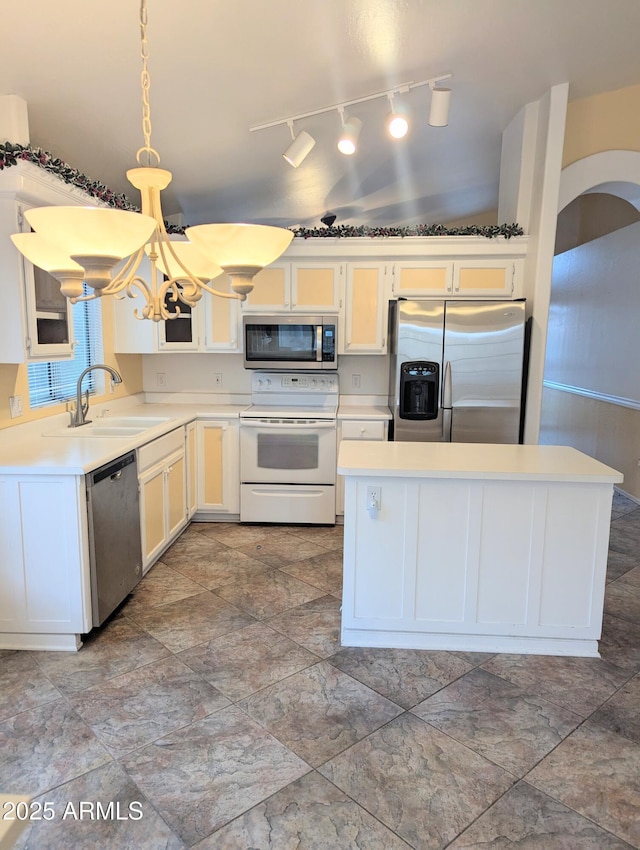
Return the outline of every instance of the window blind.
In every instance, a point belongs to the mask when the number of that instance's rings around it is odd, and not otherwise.
[[[88,366],[103,362],[103,352],[101,300],[97,299],[77,302],[72,309],[73,315],[74,337],[76,341],[73,360],[53,361],[29,364],[28,369],[29,397],[31,408],[60,402],[75,398],[78,377]],[[83,381],[83,390],[89,389],[91,394],[102,392],[104,385],[104,374],[100,372],[90,372]],[[84,293],[89,294],[85,283]]]

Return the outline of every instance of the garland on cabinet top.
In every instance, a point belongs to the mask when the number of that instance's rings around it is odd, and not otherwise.
[[[439,224],[404,226],[400,227],[390,226],[372,227],[364,225],[356,226],[343,225],[318,228],[293,228],[294,236],[299,238],[396,237],[427,236],[482,236],[488,238],[520,236],[525,234],[522,228],[517,223],[505,224],[499,225],[448,227]],[[115,208],[139,212],[139,207],[134,206],[124,194],[115,193],[102,183],[92,180],[60,159],[38,147],[7,142],[0,143],[0,171],[16,164],[21,160],[30,162],[61,179],[68,184]],[[169,234],[183,234],[186,227],[165,223]]]

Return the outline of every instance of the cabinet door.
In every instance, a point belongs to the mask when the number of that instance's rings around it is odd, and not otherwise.
[[[393,266],[393,296],[398,297],[421,296],[445,296],[452,293],[453,287],[453,262],[445,260],[434,261],[398,262]]]
[[[51,275],[22,258],[25,298],[27,341],[26,345],[28,359],[37,360],[45,359],[49,360],[68,359],[73,358],[73,328],[72,305],[60,292],[60,284]],[[30,232],[30,228],[23,214],[25,208],[19,206],[19,221],[22,232]]]
[[[338,263],[324,264],[302,263],[292,263],[291,274],[291,311],[304,313],[338,311],[340,304],[340,286],[343,266]]]
[[[234,514],[239,513],[239,439],[238,424],[233,421],[198,421],[198,444],[197,448],[198,464],[198,511],[204,511],[230,513]]]
[[[240,332],[240,301],[234,298],[225,298],[205,293],[198,307],[204,312],[205,321],[203,349],[209,351],[218,351],[237,352],[241,351],[242,334]],[[230,280],[227,275],[221,275],[211,283],[212,288],[224,292],[231,292]]]
[[[166,505],[165,480],[166,467],[164,463],[160,463],[141,474],[139,480],[140,492],[141,528],[142,541],[143,571],[147,570],[163,550],[167,539]]]
[[[196,436],[196,423],[192,422],[186,425],[186,442],[185,446],[186,466],[186,492],[187,518],[190,519],[197,509],[197,465]]]
[[[454,261],[453,290],[455,295],[466,296],[487,296],[510,297],[514,294],[516,279],[516,262],[512,260],[505,261],[497,260],[479,260]]]
[[[254,287],[248,295],[243,308],[245,312],[265,312],[272,311],[276,312],[289,311],[291,298],[290,269],[290,263],[267,266],[256,274],[253,280]]]
[[[347,269],[343,331],[341,337],[343,341],[341,353],[348,354],[382,354],[386,352],[387,319],[386,268],[385,264],[348,264]]]
[[[197,326],[198,312],[201,308],[202,300],[193,308],[180,301],[173,301],[170,293],[167,293],[164,298],[166,309],[175,317],[164,321],[157,322],[158,340],[159,351],[197,351],[199,346],[199,338]]]
[[[0,481],[0,632],[30,635],[74,635],[87,633],[92,626],[87,534],[85,476],[33,476],[5,476]]]
[[[187,523],[186,493],[186,470],[185,453],[183,449],[167,460],[166,473],[166,507],[167,541],[171,541]]]

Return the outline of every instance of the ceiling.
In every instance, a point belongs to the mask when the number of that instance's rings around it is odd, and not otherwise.
[[[161,154],[161,166],[173,172],[173,183],[162,195],[165,215],[183,212],[186,225],[215,221],[245,221],[321,228],[320,219],[328,210],[336,214],[336,224],[380,226],[496,222],[501,132],[524,104],[539,99],[552,85],[569,81],[569,100],[640,83],[640,2],[634,0],[246,0],[149,0],[148,26],[152,144]],[[139,198],[124,176],[142,144],[138,0],[33,0],[3,4],[0,38],[0,94],[18,94],[28,103],[31,142],[138,203]],[[429,86],[413,89],[404,98],[413,115],[412,132],[402,142],[388,140],[383,125],[390,104],[384,96],[352,108],[363,123],[359,152],[353,157],[342,156],[334,146],[341,121],[334,111],[296,123],[294,130],[306,129],[318,142],[302,165],[294,170],[281,156],[292,138],[286,125],[250,133],[251,127],[449,73],[452,93],[448,128],[428,127]]]

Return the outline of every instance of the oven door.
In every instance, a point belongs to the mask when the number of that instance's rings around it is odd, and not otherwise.
[[[335,485],[336,473],[336,420],[312,420],[252,419],[248,418],[241,421],[240,435],[241,483],[308,484]]]

